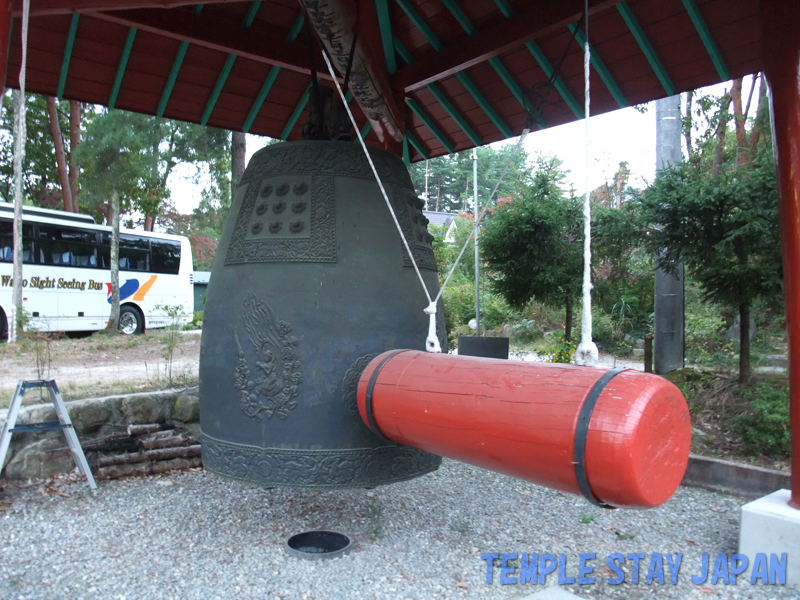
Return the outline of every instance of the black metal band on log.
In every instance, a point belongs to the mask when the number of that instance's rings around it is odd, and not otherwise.
[[[373,393],[375,384],[378,376],[383,366],[396,355],[407,351],[406,348],[389,353],[374,370],[370,378],[367,389],[365,401],[365,408],[370,430],[383,441],[388,444],[395,444],[385,436],[380,430],[375,419],[373,407]]]
[[[574,453],[574,463],[576,476],[580,490],[585,499],[596,506],[604,508],[614,508],[596,498],[592,491],[588,481],[585,466],[585,456],[587,437],[589,425],[594,408],[602,392],[611,379],[626,369],[618,368],[609,371],[599,378],[590,390],[583,404],[579,415],[575,434]]]

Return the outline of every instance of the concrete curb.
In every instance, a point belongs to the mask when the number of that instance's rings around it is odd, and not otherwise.
[[[790,473],[737,463],[729,461],[690,454],[688,467],[681,485],[699,488],[756,499],[781,489],[791,489],[791,482]]]

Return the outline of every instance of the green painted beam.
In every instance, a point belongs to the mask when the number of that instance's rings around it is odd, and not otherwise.
[[[183,41],[180,44],[169,75],[167,82],[163,91],[157,111],[157,116],[162,117],[166,108],[185,56],[189,46],[189,42]]]
[[[509,126],[503,120],[480,91],[471,79],[462,71],[455,74],[457,78],[476,102],[489,117],[495,125],[506,138],[512,137],[512,132]]]
[[[200,122],[201,125],[206,125],[212,113],[220,94],[233,67],[237,57],[235,54],[229,54],[219,75],[208,101]],[[245,30],[250,28],[261,5],[261,0],[258,0],[251,3],[242,25]]]
[[[242,131],[246,133],[249,131],[263,104],[281,69],[280,67],[272,66],[264,83],[242,127]]]
[[[576,117],[578,119],[584,119],[584,110],[574,96],[560,76],[556,76],[553,85]],[[534,41],[530,41],[525,44],[533,56],[548,78],[552,79],[555,72],[554,68],[547,58],[540,46]]]
[[[476,147],[482,145],[482,141],[466,120],[451,103],[439,87],[434,84],[429,84],[427,88],[450,116],[453,118],[462,130]]]
[[[413,56],[405,47],[399,39],[395,36],[393,36],[393,46],[396,52],[407,64],[411,64],[415,62]]]
[[[183,40],[180,44],[167,81],[160,100],[156,113],[158,117],[162,117],[168,104],[172,91],[190,43]],[[194,6],[192,10],[194,14],[200,14],[203,9],[203,4],[199,4]]]
[[[252,2],[245,17],[245,19],[242,25],[242,29],[249,29],[251,26],[262,4],[261,0],[257,0]]]
[[[683,0],[683,4],[693,23],[722,81],[728,81],[731,79],[729,71],[708,27],[694,0]]]
[[[389,0],[376,0],[376,9],[379,25],[387,70],[392,74],[397,71],[397,63],[393,41],[393,37],[389,7]]]
[[[542,117],[530,102],[519,85],[510,73],[502,63],[499,58],[495,57],[488,60],[491,65],[517,100],[528,113],[535,113],[536,126],[540,129],[544,129],[548,126]]]
[[[115,106],[117,98],[121,85],[137,31],[137,28],[129,28],[129,30],[119,63],[115,79],[109,99],[108,106],[109,109],[113,109]]]
[[[627,107],[629,103],[603,61],[594,47],[590,43],[591,62],[600,77],[619,106],[621,108]],[[581,48],[585,47],[586,38],[582,29],[573,23],[568,26],[570,30],[574,35],[577,42]]]
[[[414,99],[410,98],[406,98],[406,103],[417,116],[422,120],[425,125],[448,152],[452,154],[455,152],[455,148],[449,140],[441,131],[430,117]]]
[[[403,139],[403,161],[407,167],[411,165],[408,139],[408,134]]]
[[[675,86],[662,62],[659,58],[650,42],[627,2],[624,0],[619,3],[616,6],[656,75],[661,83],[668,96],[675,95],[676,91]]]
[[[251,127],[262,107],[277,77],[281,70],[279,66],[272,66],[260,91],[254,102],[242,127],[242,132],[248,133]],[[287,37],[287,41],[292,42],[296,40],[304,25],[304,14],[302,10],[296,19]]]
[[[204,126],[206,125],[212,113],[221,92],[233,66],[237,58],[235,54],[229,54],[225,62],[210,96],[203,114],[199,123]]]
[[[505,137],[512,137],[511,130],[483,95],[479,89],[463,70],[455,74],[457,78],[490,119],[498,128]],[[400,56],[408,65],[414,63],[414,58],[403,45],[401,41],[395,37],[394,42],[395,49]]]
[[[362,128],[361,127],[360,134],[362,139],[365,139],[372,127],[370,122],[368,120]],[[357,138],[353,141],[358,141]]]
[[[498,58],[491,58],[489,62],[512,93],[529,113],[535,110],[532,106],[524,94],[519,86]],[[477,33],[477,29],[462,10],[459,5],[455,0],[442,0],[443,4],[447,8],[469,36],[473,36]],[[537,123],[540,128],[544,128],[546,125],[540,115],[537,115]]]
[[[482,141],[462,115],[457,110],[447,98],[438,86],[434,84],[429,84],[427,88],[450,116],[454,119],[470,140],[477,146],[481,145]],[[454,17],[470,36],[474,35],[477,31],[469,19],[454,0],[442,0],[442,1]],[[417,27],[419,28],[434,47],[439,46],[438,51],[443,47],[441,43],[432,31],[426,35],[417,22],[422,20],[417,13],[417,17],[412,19]]]
[[[408,0],[396,0],[396,1],[412,22],[423,35],[431,46],[438,52],[442,50],[444,46],[441,41],[430,28],[425,21]]]
[[[282,131],[280,139],[286,141],[306,106],[310,98],[310,94],[313,86],[310,82],[306,90],[300,100],[287,123]]]
[[[65,87],[72,53],[76,36],[80,15],[76,11],[72,16],[64,53],[62,61],[62,65],[56,95],[59,99],[63,98],[64,89]]]
[[[495,3],[501,11],[506,18],[510,18],[514,17],[516,13],[511,5],[505,0],[495,0]]]
[[[441,0],[445,6],[469,36],[474,36],[477,32],[476,28],[455,0]]]
[[[405,151],[409,150],[407,148],[409,142],[425,160],[429,160],[430,155],[423,145],[416,137],[412,132],[407,130],[406,135],[404,139]],[[409,160],[407,164],[410,164],[410,156]]]
[[[294,23],[287,37],[287,41],[292,42],[296,40],[303,28],[304,24],[304,13],[301,11]]]

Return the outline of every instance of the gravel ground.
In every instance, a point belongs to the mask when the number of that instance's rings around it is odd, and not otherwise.
[[[96,495],[74,477],[19,486],[7,481],[1,500],[12,502],[0,516],[0,598],[81,599],[221,598],[352,600],[362,599],[517,598],[540,590],[538,585],[499,585],[499,568],[494,569],[495,584],[485,584],[486,564],[480,552],[566,552],[569,574],[574,576],[579,552],[597,552],[597,584],[565,587],[585,598],[732,598],[799,598],[798,592],[784,587],[693,585],[690,576],[699,570],[701,553],[736,552],[741,499],[683,487],[667,505],[650,511],[602,511],[577,498],[446,459],[439,472],[415,480],[371,490],[323,491],[264,489],[197,471],[162,477],[101,483]],[[608,586],[605,557],[614,552],[683,552],[679,585],[628,585]],[[286,556],[281,547],[286,536],[313,528],[335,529],[353,537],[357,545],[350,555],[332,560],[311,562]],[[556,585],[557,578],[549,574],[546,585]],[[642,583],[648,563],[641,565]]]

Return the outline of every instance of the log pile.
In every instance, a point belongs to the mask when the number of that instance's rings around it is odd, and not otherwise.
[[[103,437],[85,441],[82,446],[96,479],[116,479],[121,477],[151,475],[182,469],[202,467],[201,446],[187,431],[163,424],[145,424],[143,425],[129,425],[126,430]]]

